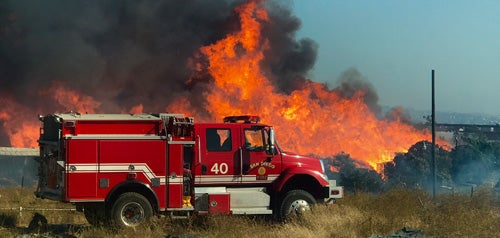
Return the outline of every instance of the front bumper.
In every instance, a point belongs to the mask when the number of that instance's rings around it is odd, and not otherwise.
[[[344,195],[344,191],[343,186],[337,186],[336,184],[336,180],[329,180],[329,185],[328,187],[324,187],[324,202],[327,203],[332,203],[336,200],[334,199],[342,198]]]

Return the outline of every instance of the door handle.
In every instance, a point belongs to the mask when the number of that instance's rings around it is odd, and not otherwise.
[[[198,146],[198,164],[201,164],[201,140],[199,135],[197,135],[196,138],[197,138]]]
[[[243,151],[242,147],[239,147],[240,163],[240,176],[244,175],[243,174],[243,154],[242,150]]]

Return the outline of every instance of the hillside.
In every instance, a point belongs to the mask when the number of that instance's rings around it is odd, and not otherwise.
[[[484,113],[466,113],[456,112],[436,111],[436,123],[455,124],[466,124],[489,125],[493,125],[500,124],[500,115],[495,115]],[[411,120],[418,123],[425,122],[425,116],[431,115],[431,110],[427,111],[410,109],[405,108],[404,111],[409,116]],[[383,108],[386,111],[391,109],[388,107],[383,107]]]

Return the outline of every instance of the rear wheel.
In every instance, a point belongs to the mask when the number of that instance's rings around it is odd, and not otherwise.
[[[105,209],[104,204],[90,204],[84,206],[84,212],[83,210],[86,220],[87,218],[88,223],[94,226],[99,226],[104,224],[105,218]]]
[[[123,228],[128,227],[135,227],[141,224],[153,215],[152,207],[148,199],[141,195],[141,194],[131,192],[120,195],[114,204],[111,211],[111,218],[113,223],[118,226]]]
[[[282,220],[295,216],[300,215],[305,212],[310,210],[312,205],[314,205],[316,202],[315,198],[309,193],[303,190],[290,190],[285,196],[282,200],[279,211],[279,218]]]

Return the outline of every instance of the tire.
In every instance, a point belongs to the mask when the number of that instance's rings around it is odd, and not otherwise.
[[[92,204],[90,205],[86,205],[84,206],[84,210],[83,212],[89,224],[93,226],[99,226],[103,225],[106,219],[105,218],[105,209],[104,204]]]
[[[294,216],[300,216],[304,212],[310,210],[312,205],[316,204],[316,199],[309,193],[303,190],[292,190],[287,192],[281,202],[278,216],[279,220],[285,220]]]
[[[147,198],[140,194],[131,192],[120,195],[114,204],[111,211],[111,222],[116,226],[123,228],[132,227],[136,227],[143,223],[153,215],[152,207],[150,203]]]

